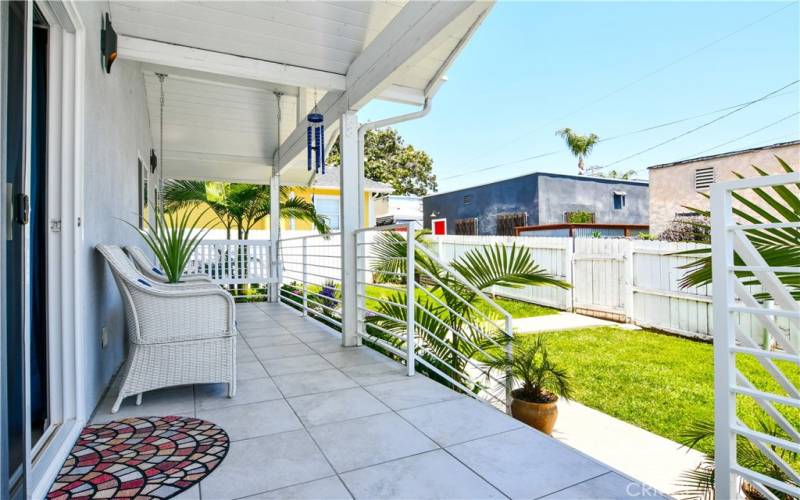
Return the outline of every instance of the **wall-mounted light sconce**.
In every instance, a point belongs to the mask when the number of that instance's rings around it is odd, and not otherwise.
[[[107,73],[110,73],[111,66],[117,57],[117,35],[112,26],[109,14],[106,12],[104,25],[101,29],[101,52],[102,64]]]
[[[155,149],[151,149],[150,156],[150,163],[151,173],[154,173],[158,165],[158,159],[154,150]]]

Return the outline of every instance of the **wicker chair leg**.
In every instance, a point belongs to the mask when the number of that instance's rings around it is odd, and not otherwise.
[[[124,397],[121,392],[120,393],[116,399],[114,405],[112,406],[111,413],[115,415],[118,411],[122,402],[124,399]]]

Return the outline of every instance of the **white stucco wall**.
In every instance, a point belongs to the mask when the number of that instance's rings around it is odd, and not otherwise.
[[[84,194],[83,288],[86,294],[76,300],[83,307],[86,371],[85,401],[90,414],[124,358],[125,346],[124,314],[119,293],[111,275],[101,256],[94,249],[95,244],[106,243],[122,245],[139,243],[139,238],[131,228],[118,219],[135,222],[138,211],[138,185],[137,158],[139,154],[147,164],[151,147],[150,124],[146,101],[143,75],[139,64],[121,60],[115,62],[109,75],[101,67],[99,46],[101,18],[107,7],[107,3],[77,2],[77,6],[86,28]],[[104,349],[101,345],[101,331],[104,326],[109,329],[109,343]]]
[[[701,159],[680,164],[649,169],[650,192],[649,211],[651,234],[658,235],[665,231],[678,214],[688,212],[687,207],[708,210],[710,201],[695,190],[694,183],[695,171],[700,168],[714,167],[717,181],[736,180],[735,172],[747,177],[754,177],[759,174],[752,168],[752,164],[771,174],[786,173],[774,156],[780,157],[794,169],[800,167],[800,145],[793,144],[784,146],[760,149],[724,157]],[[741,193],[757,203],[762,203],[751,191]]]

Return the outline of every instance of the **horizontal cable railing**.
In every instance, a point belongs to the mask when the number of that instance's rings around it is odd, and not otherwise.
[[[512,331],[511,316],[488,297],[414,238],[414,226],[406,224],[355,230],[357,335],[365,344],[406,365],[409,376],[419,371],[455,390],[509,411],[511,388],[502,376],[489,371],[485,362],[492,357],[509,356]],[[280,264],[280,300],[304,314],[341,331],[342,293],[341,234],[313,235],[282,239],[279,246]],[[377,264],[388,260],[392,264],[389,269]],[[482,309],[466,297],[487,305]]]
[[[193,252],[189,260],[186,270],[187,274],[200,273],[208,275],[216,283],[224,286],[236,296],[242,296],[263,297],[268,295],[269,284],[276,282],[276,278],[271,275],[270,240],[219,240],[203,239]]]
[[[341,236],[337,233],[326,235],[311,235],[281,239],[279,244],[280,266],[280,284],[279,297],[280,301],[298,310],[305,316],[313,317],[330,326],[341,329],[341,284],[342,280],[341,263]]]
[[[410,376],[419,371],[456,390],[509,411],[511,387],[504,377],[491,372],[484,363],[495,356],[511,356],[510,343],[513,336],[511,316],[480,290],[416,239],[414,224],[400,224],[356,230],[358,319],[357,334],[365,342],[405,363]],[[487,304],[488,313],[469,299]]]

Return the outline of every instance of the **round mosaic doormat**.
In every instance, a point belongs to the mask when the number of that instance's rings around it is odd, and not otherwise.
[[[214,470],[225,457],[229,446],[229,438],[223,429],[205,420],[173,416],[160,417],[136,417],[85,427],[50,490],[48,499],[115,498],[162,499],[169,498],[195,485]]]

